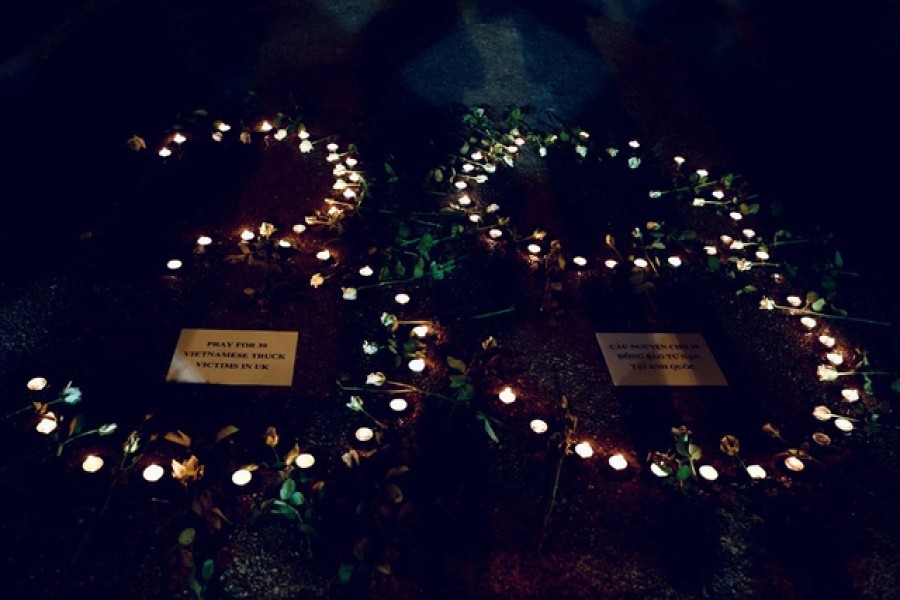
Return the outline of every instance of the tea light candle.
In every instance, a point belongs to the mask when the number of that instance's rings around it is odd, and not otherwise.
[[[844,388],[841,392],[843,399],[848,402],[854,402],[859,400],[860,396],[858,389],[848,388]]]
[[[366,442],[371,440],[374,436],[374,432],[371,428],[367,427],[359,427],[355,433],[355,437],[358,441],[362,442]]]
[[[517,396],[509,386],[505,386],[499,393],[498,396],[501,402],[508,404],[515,402]]]
[[[286,239],[282,239],[278,241],[278,246],[282,248],[287,248],[291,247],[291,242]]]
[[[730,218],[736,221],[743,219],[743,215],[739,212],[737,211],[733,211],[729,213]]]
[[[529,244],[527,247],[528,252],[532,254],[537,254],[541,252],[541,246],[537,244]]]
[[[408,403],[405,399],[401,398],[395,398],[390,401],[389,406],[393,411],[397,412],[401,412],[405,411],[408,407]]]
[[[93,454],[88,454],[85,458],[82,464],[82,468],[85,472],[90,473],[94,473],[98,471],[102,468],[104,464],[104,460],[100,457]]]
[[[419,325],[412,328],[412,333],[417,337],[423,337],[427,336],[430,331],[429,325]]]
[[[701,178],[707,178],[709,174],[708,170],[700,168],[702,169],[696,169],[696,174]]]
[[[172,152],[169,148],[163,147],[158,151],[158,155],[161,157],[165,158],[171,156]]]
[[[752,479],[765,479],[767,475],[765,469],[761,466],[757,464],[753,464],[746,467],[746,471]]]
[[[831,352],[826,355],[827,360],[831,363],[836,366],[842,364],[844,360],[842,355],[836,352]]]
[[[548,424],[544,420],[540,419],[535,419],[530,422],[530,427],[533,432],[538,434],[542,434],[548,431]]]
[[[620,471],[628,467],[627,461],[623,455],[619,453],[609,456],[608,463],[615,471]]]
[[[798,472],[802,471],[805,467],[804,463],[800,459],[795,456],[789,456],[785,458],[784,463],[787,468],[792,471]]]
[[[143,471],[142,474],[143,479],[149,482],[156,482],[160,480],[163,476],[165,472],[164,468],[157,464],[148,465]]]
[[[502,230],[495,228],[491,228],[488,233],[489,237],[493,239],[497,239],[501,237],[503,233]]]
[[[197,245],[202,246],[207,246],[211,244],[212,242],[212,238],[208,236],[204,235],[202,235],[198,237],[196,241]]]
[[[312,454],[308,453],[301,453],[295,458],[295,463],[298,468],[305,469],[311,468],[315,463],[315,458]]]
[[[332,143],[327,144],[326,149],[330,152],[332,153],[337,152],[338,148],[339,148],[337,143],[332,142]]]
[[[591,457],[594,453],[593,449],[589,442],[585,441],[577,444],[574,448],[575,453],[580,457],[586,459]]]
[[[461,194],[457,199],[458,204],[461,206],[468,206],[470,205],[472,201],[469,195],[465,194]]]
[[[662,478],[666,477],[670,474],[657,463],[651,463],[650,469],[653,474],[658,477]]]
[[[671,266],[676,268],[682,265],[682,260],[680,257],[676,256],[671,256],[669,257],[668,257],[667,261]]]
[[[43,377],[34,377],[29,380],[26,385],[27,389],[33,391],[39,391],[44,389],[48,384],[48,380]]]
[[[816,328],[817,322],[814,318],[806,316],[801,318],[800,321],[803,326],[809,329]]]
[[[709,481],[715,481],[718,477],[718,472],[713,466],[709,465],[701,465],[698,470],[698,474],[703,478]]]
[[[611,269],[615,268],[618,264],[618,261],[617,261],[613,259],[608,259],[604,261],[604,265],[608,268]]]
[[[853,423],[849,420],[844,418],[838,418],[834,420],[834,424],[840,431],[844,432],[848,432],[853,431],[854,427]]]
[[[718,250],[715,246],[711,245],[707,245],[703,247],[704,252],[708,255],[712,256],[717,254]]]
[[[181,268],[183,264],[181,260],[175,259],[171,259],[165,264],[169,270],[177,270]]]
[[[726,234],[722,234],[719,239],[724,246],[729,247],[731,246],[734,240],[732,237]]]
[[[648,261],[642,258],[636,258],[633,262],[636,267],[642,268],[646,268],[649,264]]]
[[[763,250],[759,250],[755,252],[755,254],[756,258],[761,261],[765,261],[769,260],[770,256],[768,252]]]
[[[711,194],[712,196],[718,200],[719,200],[723,199],[725,195],[723,191],[719,189],[715,189]]]
[[[824,346],[828,348],[832,348],[836,344],[836,340],[834,337],[827,335],[820,335],[818,339],[820,343]]]
[[[294,224],[292,227],[292,231],[295,233],[299,234],[305,232],[306,228],[306,225],[301,223],[297,223],[299,224]]]
[[[742,230],[742,234],[746,237],[748,238],[752,238],[756,236],[756,231],[750,228],[746,228]]]
[[[240,237],[243,241],[250,241],[254,239],[255,235],[255,234],[252,230],[246,229],[241,232]]]
[[[394,299],[397,304],[404,305],[410,303],[410,295],[403,293],[399,293],[395,295]]]
[[[244,486],[248,484],[252,479],[252,475],[251,471],[242,468],[235,471],[232,475],[231,479],[233,483],[237,486]]]
[[[673,160],[676,164],[680,166],[684,163],[686,159],[679,155],[673,156]]]
[[[472,160],[477,161],[478,161],[482,160],[483,156],[482,152],[478,151],[473,151],[470,156]]]
[[[49,412],[44,414],[36,426],[36,431],[42,434],[48,435],[57,429],[58,423],[53,412]]]
[[[803,302],[800,296],[795,295],[791,295],[786,298],[787,303],[793,307],[797,307],[802,306]]]
[[[481,221],[481,216],[477,214],[472,214],[468,217],[470,221],[470,222],[477,223]]]
[[[580,256],[576,256],[574,257],[573,258],[573,262],[576,266],[583,267],[587,265],[587,259],[584,257]]]
[[[408,368],[415,373],[419,373],[423,371],[425,367],[425,361],[420,358],[410,360],[408,364]]]
[[[358,160],[357,159],[352,157],[348,157],[345,161],[345,162],[347,166],[352,168],[354,167],[358,164]]]
[[[366,265],[366,266],[361,267],[358,272],[361,276],[365,277],[369,277],[373,275],[374,271],[370,266]]]
[[[329,250],[328,249],[324,249],[319,251],[316,253],[316,258],[321,261],[326,261],[330,259],[331,258],[331,254]]]

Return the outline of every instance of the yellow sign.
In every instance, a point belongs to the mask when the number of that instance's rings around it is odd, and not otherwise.
[[[171,382],[243,385],[291,386],[292,382],[298,337],[298,332],[250,330],[183,329],[179,337],[166,379]]]
[[[618,386],[726,386],[727,382],[701,334],[692,333],[595,333],[614,384]]]

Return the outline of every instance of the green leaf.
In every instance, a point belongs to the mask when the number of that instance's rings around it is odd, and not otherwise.
[[[834,265],[839,268],[843,266],[844,262],[841,254],[840,251],[835,251],[834,261]]]
[[[899,393],[900,393],[900,378],[896,378],[891,384],[891,388],[894,392]]]
[[[448,356],[446,360],[449,367],[464,374],[467,372],[467,365],[461,360],[452,356]]]
[[[689,444],[687,450],[688,448],[688,453],[691,459],[695,461],[699,460],[702,456],[702,451],[700,447],[693,444]]]
[[[215,565],[213,559],[207,559],[203,564],[201,570],[201,578],[207,581],[211,579],[215,569]]]
[[[396,177],[396,173],[391,164],[385,161],[384,165],[384,169],[387,175],[391,177]]]
[[[353,576],[354,568],[353,564],[342,564],[339,568],[338,573],[338,577],[341,584],[348,584]]]
[[[299,491],[295,491],[289,498],[290,503],[295,506],[300,506],[304,504],[305,498],[303,494]]]
[[[420,257],[415,266],[413,272],[413,277],[418,279],[423,277],[425,272],[424,259]]]
[[[178,541],[180,545],[185,546],[189,546],[193,543],[196,538],[196,530],[193,528],[186,528],[179,534]]]
[[[444,177],[443,174],[443,170],[440,168],[435,168],[433,171],[433,176],[436,183],[440,183],[442,182]]]
[[[489,420],[485,418],[483,419],[484,427],[486,433],[495,443],[499,443],[499,439],[494,430]]]
[[[456,374],[450,376],[450,388],[457,389],[462,387],[468,383],[468,377],[463,374]]]
[[[825,298],[819,298],[813,302],[811,306],[811,309],[816,312],[821,312],[825,306],[826,302]]]
[[[466,384],[468,385],[463,386],[456,395],[456,398],[461,401],[467,401],[471,400],[474,395],[474,387],[470,384]]]
[[[709,271],[714,273],[721,270],[721,263],[719,257],[716,255],[708,255],[707,258],[707,264]]]
[[[685,481],[691,478],[692,474],[692,468],[688,465],[681,465],[677,471],[676,476],[679,481]]]
[[[287,501],[290,496],[295,492],[296,488],[296,484],[294,480],[289,478],[282,485],[280,489],[279,495],[282,501]]]
[[[469,152],[470,148],[470,144],[466,141],[460,148],[459,153],[463,155],[467,155]]]

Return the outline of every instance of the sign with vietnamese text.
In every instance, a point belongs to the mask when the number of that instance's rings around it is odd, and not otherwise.
[[[291,386],[299,332],[254,330],[183,329],[179,337],[166,379],[172,382],[241,385]]]
[[[701,334],[690,333],[597,333],[596,336],[615,386],[725,386],[727,382]]]

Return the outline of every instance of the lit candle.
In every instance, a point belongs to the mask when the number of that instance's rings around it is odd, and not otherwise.
[[[332,153],[337,152],[338,148],[339,148],[338,144],[332,142],[332,143],[327,144],[326,149],[330,152]]]
[[[176,133],[171,140],[175,143],[180,145],[180,144],[184,143],[187,139],[184,135],[180,133]]]
[[[35,427],[37,432],[47,435],[57,429],[58,423],[53,412],[46,412],[41,418]]]
[[[419,358],[417,359],[413,359],[409,361],[408,366],[409,369],[414,372],[419,373],[423,371],[425,367],[425,361]]]
[[[183,264],[181,260],[175,259],[171,259],[165,264],[169,270],[177,270],[181,268]]]
[[[82,468],[85,472],[90,473],[94,473],[98,471],[103,467],[104,461],[102,458],[96,455],[91,454],[86,456],[82,464]]]
[[[295,224],[291,227],[293,232],[298,234],[303,233],[306,229],[306,225],[301,223],[297,223],[299,224]]]
[[[471,204],[471,198],[467,194],[463,194],[458,197],[457,201],[459,205],[463,206],[467,206]]]
[[[612,259],[608,259],[604,261],[604,264],[607,268],[612,269],[616,267],[618,263],[616,260]]]
[[[156,482],[160,480],[163,476],[166,470],[161,466],[157,464],[148,465],[143,471],[142,474],[143,479],[149,482]]]
[[[352,157],[348,157],[345,161],[345,162],[347,166],[352,168],[358,164],[358,160],[357,159]]]
[[[228,132],[231,128],[231,126],[221,121],[216,121],[218,122],[214,123],[214,127],[220,132],[225,133],[223,132]]]
[[[817,324],[817,322],[814,318],[806,316],[808,317],[802,317],[800,321],[803,326],[810,329],[814,328]]]
[[[477,214],[472,214],[468,217],[471,222],[476,223],[480,222],[481,220],[481,216]]]
[[[795,456],[789,456],[785,458],[784,463],[787,468],[792,471],[798,472],[802,471],[805,467],[804,463],[800,459]]]
[[[682,260],[680,257],[676,256],[672,256],[668,257],[667,261],[672,267],[676,267],[676,268],[682,265]]]
[[[713,256],[711,255],[716,255],[718,251],[716,247],[712,245],[707,245],[703,247],[705,253],[708,255]]]
[[[468,188],[467,187],[467,183],[464,181],[459,180],[461,181],[456,181],[454,184],[455,187],[460,190]]]
[[[286,239],[282,239],[278,241],[278,246],[282,248],[288,248],[292,246],[291,242]]]
[[[262,132],[267,132],[273,129],[273,125],[266,120],[264,120],[258,125],[258,130]]]
[[[172,152],[169,148],[164,147],[159,150],[158,155],[161,157],[165,158],[171,156]]]
[[[429,334],[430,329],[428,325],[419,325],[412,328],[412,333],[417,337],[424,337]]]
[[[586,266],[587,262],[586,258],[582,256],[575,256],[573,259],[573,263],[578,266],[581,267]]]
[[[746,237],[748,238],[752,238],[756,236],[756,231],[750,228],[746,228],[742,230],[742,234]]]
[[[844,432],[848,432],[853,431],[854,427],[853,423],[849,420],[844,418],[838,418],[834,420],[834,424],[840,431]]]
[[[34,377],[28,381],[26,385],[28,390],[35,391],[39,391],[44,389],[48,384],[48,379],[41,377]]]
[[[585,441],[577,444],[574,448],[575,453],[582,458],[586,459],[592,457],[594,452],[592,447],[589,442]]]
[[[369,266],[368,265],[361,267],[358,272],[361,276],[366,277],[372,276],[374,274],[374,270]]]
[[[702,169],[696,169],[696,174],[701,178],[707,178],[709,174],[708,170],[700,168]]]
[[[608,462],[611,468],[617,471],[620,471],[628,467],[628,462],[622,454],[618,453],[609,457]]]
[[[360,427],[355,431],[355,436],[358,441],[365,442],[370,441],[374,436],[374,432],[371,428],[367,427]]]
[[[678,165],[680,166],[681,165],[685,162],[685,158],[677,155],[673,157],[673,161]]]
[[[535,419],[530,422],[530,427],[533,432],[539,434],[545,433],[548,429],[548,424],[543,420],[539,419]]]
[[[718,472],[713,466],[709,465],[703,465],[699,467],[698,472],[701,477],[712,482],[718,478]]]
[[[719,238],[722,244],[726,246],[730,247],[734,240],[732,237],[726,234],[722,234]]]
[[[405,411],[408,407],[408,403],[405,399],[401,398],[395,398],[390,401],[389,406],[393,411],[397,412],[401,412]]]
[[[501,402],[505,404],[509,404],[515,402],[517,396],[509,386],[505,386],[499,393],[498,396]]]
[[[629,147],[634,148],[636,148],[635,149],[640,147],[640,143],[636,140],[630,140],[628,143]]]
[[[395,295],[394,299],[397,304],[404,305],[409,303],[411,298],[408,294],[403,293],[399,293]]]
[[[483,154],[479,151],[475,151],[471,153],[471,159],[475,161],[479,161],[483,158]]]
[[[197,245],[202,246],[207,246],[211,244],[212,242],[212,238],[208,236],[204,235],[202,235],[198,237],[196,241]]]
[[[765,261],[769,260],[770,256],[768,252],[763,250],[759,250],[755,252],[755,255],[758,260]]]
[[[286,138],[288,134],[287,130],[283,128],[282,128],[277,131],[275,135],[274,134],[275,139],[280,141]]]
[[[733,211],[729,213],[730,218],[736,221],[743,219],[743,215],[739,212],[737,211]]]
[[[841,391],[842,398],[848,402],[854,402],[859,400],[860,396],[858,389],[846,388]]]
[[[331,258],[331,254],[329,250],[327,249],[323,249],[316,253],[316,258],[322,261],[326,261],[330,259]]]
[[[244,469],[243,468],[235,471],[232,475],[231,479],[233,483],[237,486],[244,486],[248,484],[252,479],[252,474],[250,470]]]
[[[765,479],[767,475],[765,469],[761,466],[757,464],[753,464],[746,467],[746,471],[752,479]]]
[[[636,258],[633,262],[636,267],[642,268],[646,268],[649,264],[648,261],[642,258]]]
[[[342,194],[345,199],[350,200],[356,197],[356,191],[353,189],[349,187],[344,190]]]
[[[802,306],[803,301],[799,296],[795,295],[789,295],[786,299],[789,305],[796,307]]]
[[[820,335],[818,339],[821,344],[827,348],[832,348],[836,344],[836,340],[834,337],[827,335]]]
[[[501,229],[493,228],[489,230],[488,235],[493,239],[497,239],[501,237],[503,233]]]
[[[243,241],[250,241],[254,239],[255,235],[255,234],[252,230],[246,229],[241,232],[240,237]]]
[[[537,244],[529,244],[527,247],[528,252],[532,253],[533,254],[537,254],[541,252],[541,246]]]
[[[307,469],[312,467],[315,463],[315,458],[312,454],[308,453],[301,453],[296,457],[295,462],[296,466],[302,469]]]
[[[826,355],[827,360],[836,366],[842,364],[844,360],[841,354],[835,352],[831,352]]]
[[[650,469],[653,474],[658,477],[662,478],[666,477],[670,474],[657,463],[651,463]]]

